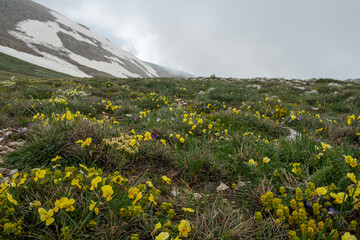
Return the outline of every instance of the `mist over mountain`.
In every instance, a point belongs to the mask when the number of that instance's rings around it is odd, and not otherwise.
[[[48,69],[78,77],[90,77],[94,76],[101,77],[170,77],[172,71],[178,72],[161,66],[156,67],[150,63],[144,62],[127,52],[119,48],[108,40],[98,35],[85,26],[74,22],[59,13],[34,2],[29,0],[0,0],[0,52]]]

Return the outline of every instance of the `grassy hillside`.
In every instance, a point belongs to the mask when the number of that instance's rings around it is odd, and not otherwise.
[[[29,76],[38,77],[66,78],[71,76],[68,76],[68,75],[50,70],[45,68],[43,68],[21,60],[2,53],[0,53],[0,71],[3,73],[0,75],[5,75],[14,74],[16,75],[21,74]]]
[[[25,141],[24,146],[8,153],[4,158],[4,168],[21,170],[14,176],[11,184],[3,185],[0,192],[0,236],[9,239],[30,237],[48,239],[301,239],[339,239],[343,236],[359,235],[359,186],[360,130],[360,98],[359,85],[327,79],[306,82],[274,80],[267,81],[202,79],[194,80],[154,79],[28,79],[0,81],[0,128],[15,129],[11,135],[5,136],[0,144],[8,146],[15,141]]]

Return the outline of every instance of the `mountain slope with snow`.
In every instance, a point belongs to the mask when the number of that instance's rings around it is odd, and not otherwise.
[[[40,66],[46,68],[59,72],[78,77],[104,76],[107,77],[159,77],[161,73],[129,53],[119,48],[106,39],[101,37],[83,26],[74,22],[62,15],[30,0],[0,0],[0,52]]]

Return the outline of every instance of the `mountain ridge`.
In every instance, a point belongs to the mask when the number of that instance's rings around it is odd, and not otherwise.
[[[28,0],[1,0],[0,5],[0,20],[2,24],[0,28],[0,52],[45,68],[73,76],[80,77],[159,77],[167,74],[155,69],[148,64],[116,46],[108,40],[91,31],[88,27],[74,22],[59,13],[32,1]]]

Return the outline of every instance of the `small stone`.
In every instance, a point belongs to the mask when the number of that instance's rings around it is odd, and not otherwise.
[[[240,187],[242,187],[246,185],[246,182],[240,181],[235,185],[239,188]]]
[[[8,151],[9,149],[9,147],[1,145],[0,146],[0,151]]]
[[[125,114],[126,117],[133,117],[133,115],[131,114]]]
[[[199,91],[198,94],[200,95],[204,95],[206,93],[203,91]]]
[[[307,95],[312,94],[318,94],[318,91],[316,90],[311,90],[304,93],[305,94]]]
[[[258,90],[262,89],[261,88],[261,86],[259,85],[254,84],[253,86],[252,84],[252,87]]]
[[[222,182],[220,182],[220,184],[216,189],[216,191],[221,192],[219,191],[224,191],[230,188],[225,184]]]
[[[12,176],[18,172],[18,169],[12,169],[11,171],[10,169],[9,175]]]
[[[348,102],[352,102],[356,100],[356,97],[353,96],[349,97],[346,101]]]
[[[197,200],[201,198],[201,195],[198,193],[194,193],[194,198]]]
[[[171,193],[172,196],[176,197],[180,195],[180,193],[176,187],[173,187]]]
[[[9,146],[17,148],[15,147],[24,147],[22,146],[26,143],[24,142],[13,142],[9,143]]]
[[[216,89],[212,87],[208,89],[207,92],[208,93],[209,93],[215,90]]]
[[[328,86],[331,87],[343,87],[343,86],[337,83],[329,83]]]
[[[306,90],[306,88],[302,86],[294,86],[294,88],[301,90]]]

